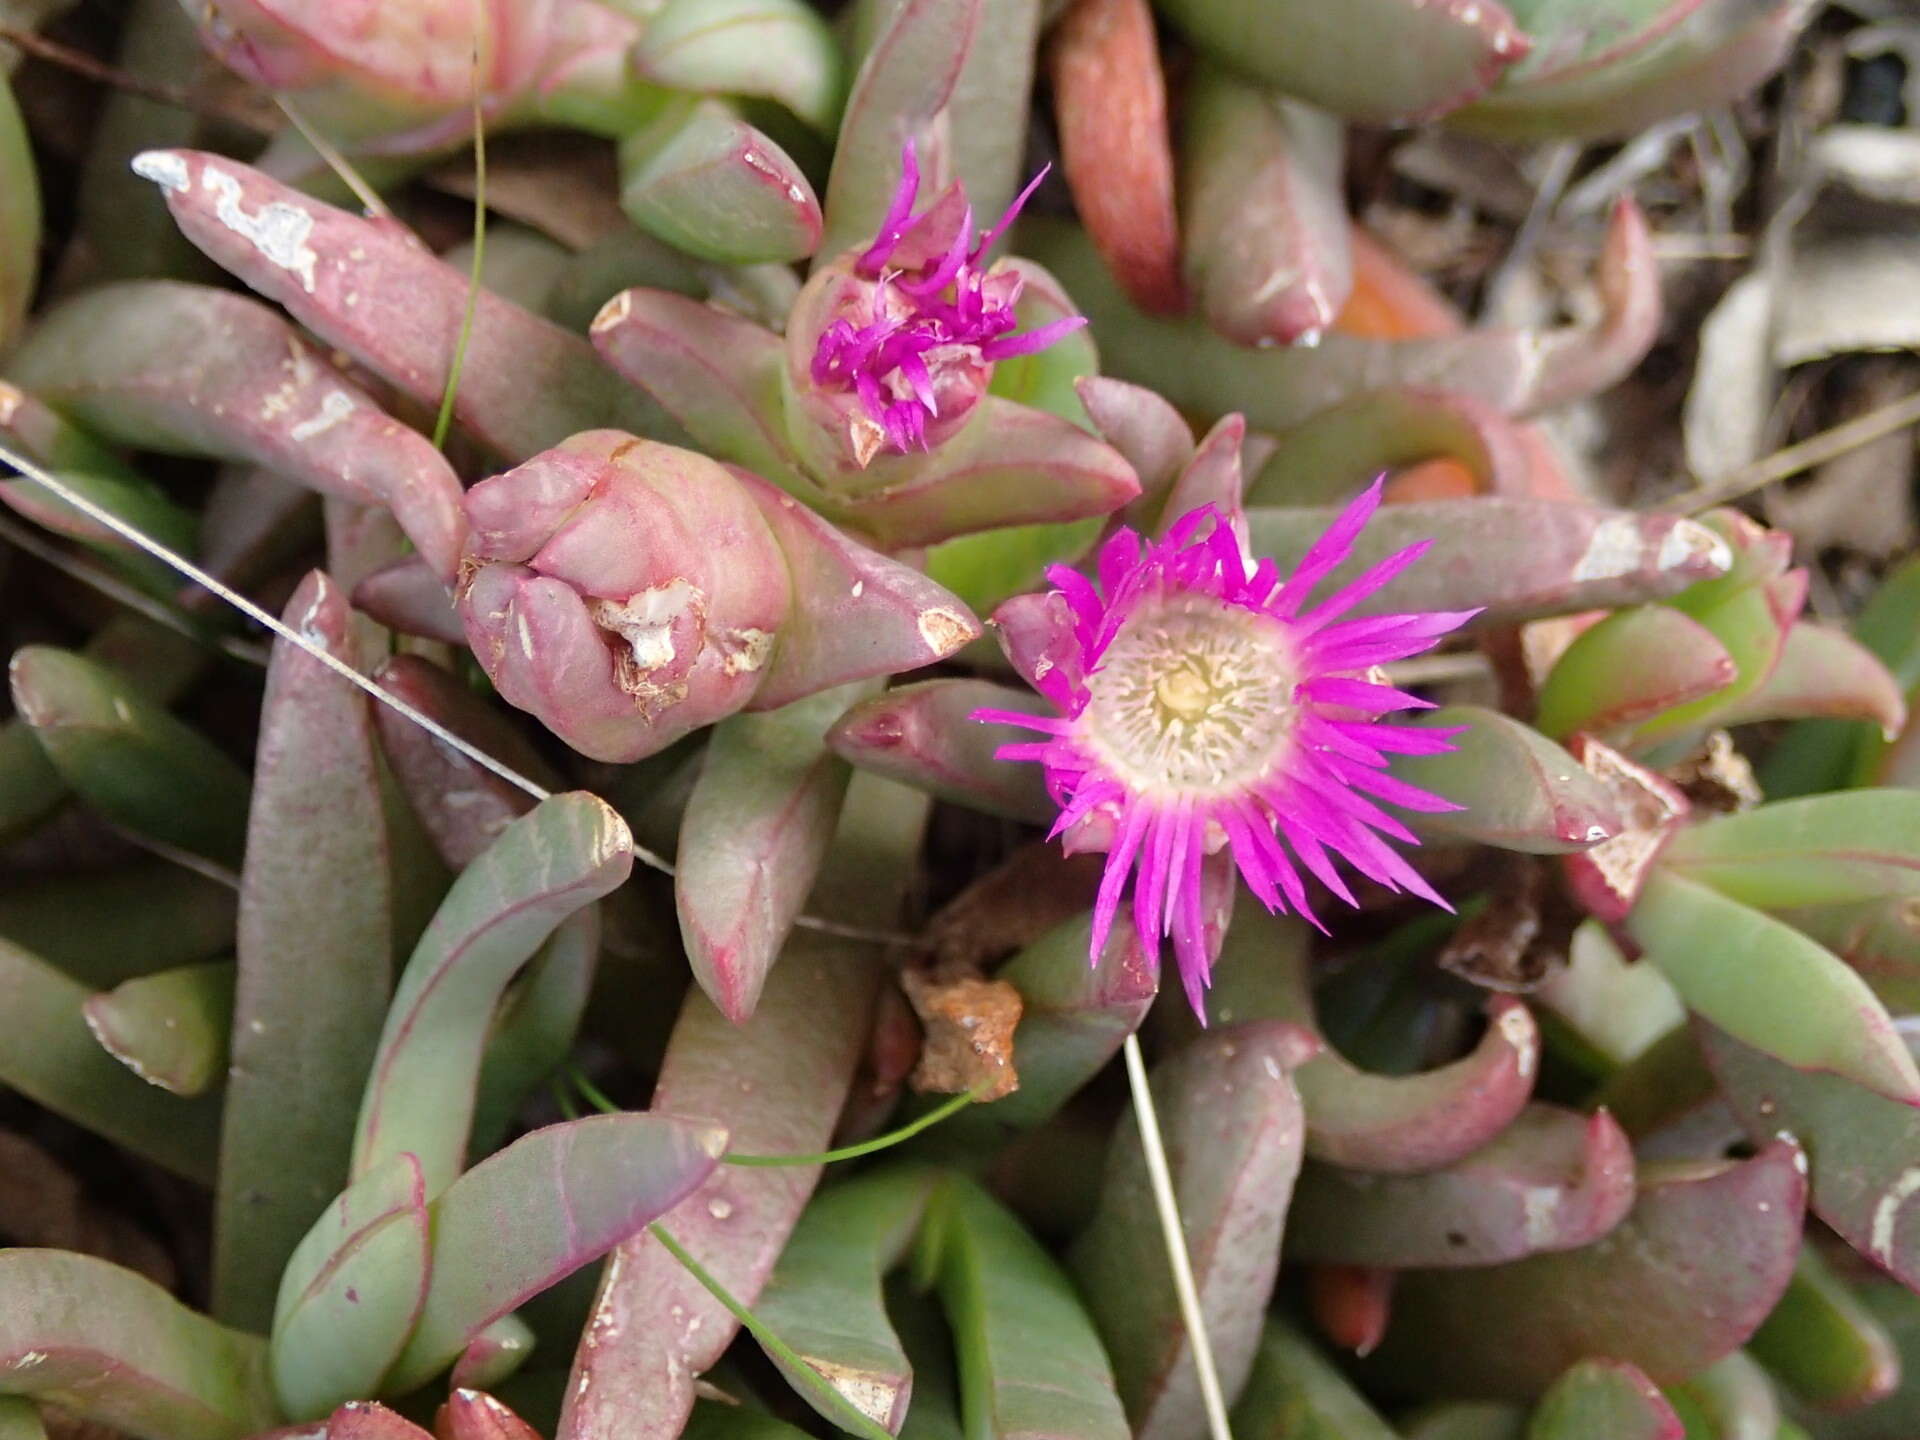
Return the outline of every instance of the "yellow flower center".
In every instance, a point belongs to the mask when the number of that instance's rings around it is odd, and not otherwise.
[[[1266,776],[1288,742],[1297,710],[1292,695],[1300,676],[1281,623],[1263,614],[1197,595],[1175,595],[1148,602],[1122,626],[1088,680],[1089,701],[1079,720],[1079,737],[1125,783],[1135,790],[1211,796],[1243,789]]]

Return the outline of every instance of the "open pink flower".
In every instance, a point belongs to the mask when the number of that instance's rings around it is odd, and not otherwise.
[[[902,177],[873,244],[850,260],[850,273],[832,288],[832,317],[820,330],[811,353],[810,378],[815,386],[857,400],[856,455],[863,466],[874,453],[927,450],[964,421],[984,392],[995,361],[1038,351],[1086,323],[1083,316],[1066,317],[1018,336],[1015,309],[1024,283],[1019,271],[982,262],[1047,172],[1037,175],[992,228],[974,237],[972,211],[958,185],[941,196],[921,216],[912,215],[921,179],[912,142],[902,152]]]
[[[1429,545],[1407,547],[1309,609],[1308,594],[1345,560],[1381,499],[1378,481],[1342,514],[1287,578],[1270,559],[1253,564],[1233,528],[1213,505],[1188,513],[1157,543],[1122,528],[1097,554],[1097,585],[1066,566],[1048,571],[1056,590],[1009,601],[994,618],[1011,660],[1060,713],[1057,717],[980,710],[974,717],[1039,730],[1045,739],[1001,747],[1000,758],[1041,763],[1061,813],[1052,830],[1072,850],[1107,850],[1109,857],[1096,905],[1090,955],[1101,955],[1129,872],[1137,872],[1133,916],[1142,938],[1171,936],[1189,1000],[1199,1014],[1209,976],[1201,877],[1203,857],[1227,849],[1250,890],[1272,911],[1290,910],[1319,925],[1309,907],[1302,868],[1348,904],[1355,902],[1332,857],[1382,885],[1446,904],[1389,843],[1418,841],[1376,801],[1428,813],[1460,807],[1387,774],[1388,756],[1446,753],[1456,732],[1381,723],[1387,713],[1430,706],[1383,681],[1373,667],[1421,653],[1478,612],[1436,612],[1341,619],[1419,558]]]

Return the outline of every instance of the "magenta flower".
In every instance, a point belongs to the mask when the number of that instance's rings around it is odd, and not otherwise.
[[[1058,717],[980,710],[974,717],[1039,730],[1046,739],[1001,747],[1000,759],[1040,762],[1061,813],[1052,829],[1071,850],[1107,850],[1109,857],[1096,905],[1090,955],[1101,955],[1129,872],[1137,872],[1133,917],[1143,939],[1171,936],[1189,1000],[1199,1015],[1211,972],[1202,903],[1202,859],[1226,849],[1252,892],[1272,911],[1290,910],[1319,925],[1308,904],[1302,868],[1348,904],[1356,903],[1332,857],[1376,882],[1446,904],[1387,841],[1418,842],[1378,801],[1426,813],[1460,807],[1387,774],[1388,756],[1446,753],[1453,732],[1381,723],[1380,716],[1429,704],[1384,682],[1372,668],[1426,650],[1477,612],[1435,612],[1340,619],[1424,554],[1425,542],[1400,551],[1308,610],[1309,593],[1344,561],[1381,499],[1378,481],[1342,514],[1285,579],[1270,558],[1255,564],[1221,512],[1211,505],[1186,514],[1159,543],[1122,528],[1097,554],[1098,586],[1066,566],[1049,570],[1055,591],[1010,600],[994,618],[1011,661],[1060,712]]]
[[[981,263],[1047,172],[1037,175],[992,228],[973,237],[972,211],[960,186],[953,187],[916,219],[912,214],[921,179],[912,142],[903,149],[901,179],[874,243],[851,259],[850,274],[831,291],[831,316],[820,330],[811,354],[810,379],[820,390],[853,398],[851,449],[862,467],[877,453],[927,450],[958,428],[985,392],[994,361],[1039,351],[1086,322],[1083,316],[1066,317],[1017,336],[1015,310],[1024,282],[1018,270]]]

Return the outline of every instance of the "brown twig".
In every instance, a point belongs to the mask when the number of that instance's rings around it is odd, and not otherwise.
[[[258,122],[202,99],[187,89],[150,80],[105,62],[84,51],[44,37],[20,27],[0,24],[0,43],[9,44],[28,55],[107,86],[215,120],[264,130]]]
[[[1920,390],[1779,450],[1739,470],[1720,481],[1702,485],[1660,502],[1657,508],[1687,514],[1696,513],[1789,478],[1837,458],[1881,438],[1920,423]]]

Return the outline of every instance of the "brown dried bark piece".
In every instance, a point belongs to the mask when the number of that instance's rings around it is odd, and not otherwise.
[[[1186,306],[1179,268],[1179,243],[1165,84],[1148,0],[1075,0],[1056,29],[1049,54],[1063,172],[1088,235],[1120,285],[1138,305],[1152,313],[1177,313]]]
[[[911,1082],[917,1091],[959,1094],[978,1088],[979,1101],[999,1100],[1019,1088],[1013,1061],[1013,1038],[1024,1007],[1018,991],[1008,982],[968,976],[945,978],[912,969],[901,974],[902,985],[924,1027],[925,1041]]]

